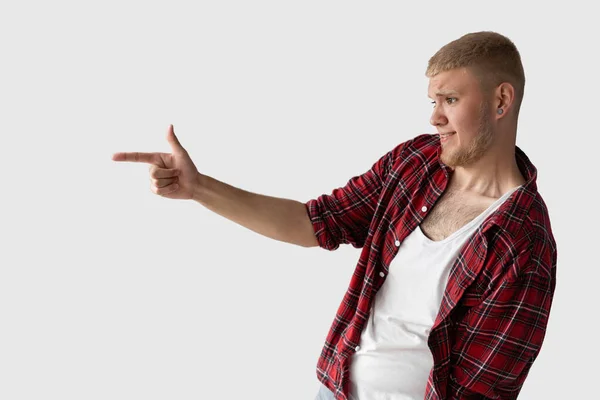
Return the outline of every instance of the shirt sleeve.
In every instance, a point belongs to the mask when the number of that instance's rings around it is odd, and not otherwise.
[[[555,288],[555,257],[554,261],[546,259],[549,274],[545,274],[533,269],[514,279],[506,279],[478,306],[470,310],[458,325],[455,346],[452,351],[451,364],[447,399],[494,399],[501,400],[516,399],[534,361],[538,355],[544,339]]]
[[[313,227],[319,246],[328,250],[335,250],[342,244],[350,244],[357,249],[363,247],[368,235],[370,225],[386,178],[387,172],[391,165],[393,150],[382,156],[366,173],[351,178],[344,187],[335,188],[331,194],[324,194],[315,199],[311,199],[305,203],[306,210]]]

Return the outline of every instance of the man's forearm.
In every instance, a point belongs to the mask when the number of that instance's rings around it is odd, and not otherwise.
[[[280,241],[294,244],[305,247],[319,246],[304,204],[295,200],[273,197],[249,192],[235,187],[203,174],[199,174],[197,183],[194,193],[193,199],[210,210],[236,223],[264,236]]]

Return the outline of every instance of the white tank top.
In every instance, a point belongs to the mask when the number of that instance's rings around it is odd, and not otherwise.
[[[404,240],[390,265],[387,278],[375,297],[369,318],[361,334],[360,346],[350,359],[350,398],[362,400],[420,400],[424,398],[427,381],[433,364],[433,358],[427,343],[428,337],[439,310],[451,267],[464,244],[484,220],[500,206],[518,187],[515,187],[498,199],[481,214],[448,237],[440,241],[433,241],[424,235],[419,226]]]

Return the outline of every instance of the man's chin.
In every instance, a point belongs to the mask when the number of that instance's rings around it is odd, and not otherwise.
[[[449,167],[454,168],[455,168],[456,164],[456,158],[451,155],[448,154],[448,150],[444,149],[442,149],[442,151],[440,155],[440,161]]]
[[[453,161],[455,160],[444,158],[445,157],[440,157],[440,160],[443,164],[452,169],[455,169],[456,167],[456,163]]]

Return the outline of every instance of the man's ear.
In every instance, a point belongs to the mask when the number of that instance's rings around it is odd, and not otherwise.
[[[494,102],[496,110],[496,117],[497,119],[501,118],[509,112],[512,107],[514,103],[515,95],[515,91],[513,85],[507,82],[503,82],[496,88]]]

